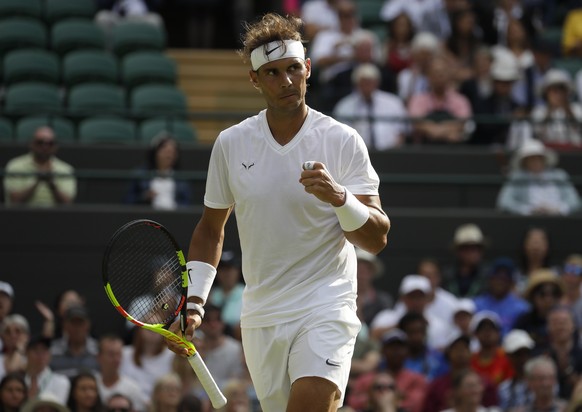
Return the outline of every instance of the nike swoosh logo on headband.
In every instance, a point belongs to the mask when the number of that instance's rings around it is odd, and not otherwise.
[[[281,47],[281,45],[278,46],[270,50],[267,50],[265,53],[266,56],[268,56],[273,52]]]

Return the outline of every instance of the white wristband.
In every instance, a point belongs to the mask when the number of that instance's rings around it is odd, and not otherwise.
[[[370,214],[368,207],[360,202],[350,191],[345,188],[345,194],[346,200],[343,206],[333,208],[338,218],[341,228],[346,232],[351,232],[357,230],[365,224],[369,218]]]
[[[189,279],[188,288],[188,296],[195,296],[202,299],[202,305],[206,302],[216,274],[216,268],[207,263],[199,261],[189,261],[186,265]]]
[[[205,311],[202,305],[199,304],[194,302],[187,302],[187,310],[193,310],[199,313],[200,316],[203,320],[205,313]]]

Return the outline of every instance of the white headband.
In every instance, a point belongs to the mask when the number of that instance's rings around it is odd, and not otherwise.
[[[305,52],[303,44],[299,41],[295,40],[286,40],[282,41],[274,41],[255,48],[251,53],[251,64],[254,71],[258,70],[263,65],[266,63],[286,58],[298,58],[305,59]]]

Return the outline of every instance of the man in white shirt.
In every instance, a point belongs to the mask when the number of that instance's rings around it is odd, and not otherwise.
[[[352,73],[352,80],[355,90],[349,95],[340,100],[335,107],[333,113],[335,118],[355,128],[363,138],[368,148],[372,150],[385,150],[400,146],[404,143],[405,135],[407,131],[407,125],[405,121],[407,117],[407,111],[401,99],[394,94],[379,90],[381,74],[378,68],[373,63],[366,63],[358,66]]]

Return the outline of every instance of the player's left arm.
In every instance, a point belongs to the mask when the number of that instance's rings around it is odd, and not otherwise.
[[[354,195],[341,185],[335,181],[323,163],[317,162],[306,162],[310,164],[304,167],[299,181],[303,185],[306,192],[312,194],[322,201],[328,203],[334,207],[346,238],[353,244],[371,253],[377,254],[387,245],[387,235],[390,228],[390,220],[382,208],[379,195]]]

